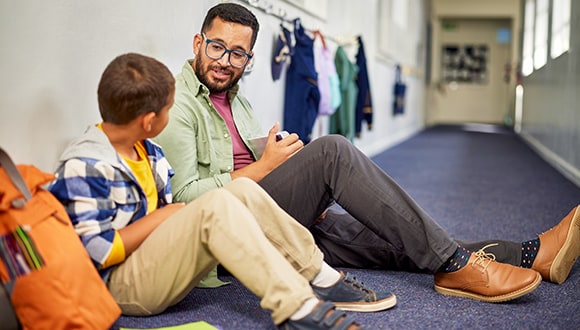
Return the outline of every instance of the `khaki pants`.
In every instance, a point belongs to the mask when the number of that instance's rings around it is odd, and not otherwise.
[[[233,181],[226,187],[210,191],[187,205],[160,225],[127,259],[111,272],[108,287],[126,315],[149,315],[159,313],[182,300],[208,272],[220,263],[256,295],[261,298],[261,307],[272,312],[273,321],[278,324],[285,320],[299,308],[305,300],[314,296],[309,283],[320,270],[323,258],[309,231],[283,211],[258,185],[249,179],[242,178]]]

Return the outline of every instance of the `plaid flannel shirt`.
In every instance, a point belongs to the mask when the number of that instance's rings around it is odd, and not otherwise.
[[[65,207],[78,235],[102,277],[106,279],[112,267],[104,269],[102,266],[109,256],[116,231],[145,216],[147,211],[147,200],[144,192],[124,160],[119,156],[102,131],[92,125],[83,136],[72,143],[64,152],[54,181],[50,184],[49,189]],[[145,148],[148,154],[159,197],[158,208],[172,202],[170,177],[174,174],[160,147],[151,141],[144,140]]]

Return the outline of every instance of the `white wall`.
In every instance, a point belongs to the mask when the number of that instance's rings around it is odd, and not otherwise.
[[[69,141],[83,132],[86,126],[99,121],[96,99],[96,90],[100,75],[106,66],[115,56],[128,52],[137,52],[152,56],[165,63],[173,73],[178,73],[186,58],[192,58],[191,39],[198,32],[207,9],[220,1],[214,0],[191,1],[133,0],[116,1],[110,0],[91,1],[87,0],[22,0],[16,1],[0,0],[0,73],[0,145],[19,163],[31,163],[46,171],[53,171],[58,156]],[[393,118],[391,114],[391,92],[394,79],[394,61],[406,61],[395,58],[390,61],[379,60],[375,55],[377,51],[378,12],[379,0],[334,0],[329,2],[327,21],[313,16],[281,0],[268,1],[275,7],[285,9],[289,18],[301,17],[303,25],[309,29],[319,29],[324,33],[334,37],[362,35],[366,51],[374,105],[374,127],[372,131],[364,131],[355,144],[368,154],[372,155],[420,130],[423,126],[424,90],[423,77],[419,74],[408,76],[407,114]],[[270,60],[274,35],[279,27],[279,20],[258,10],[253,10],[262,24],[255,50],[257,57],[253,72],[242,79],[242,90],[260,116],[264,130],[283,118],[284,76],[278,82],[272,82],[270,72]],[[423,0],[413,0],[418,4],[412,8],[423,13],[425,6]],[[326,119],[314,127],[326,133]],[[422,64],[418,63],[415,71],[420,73]],[[334,49],[337,45],[331,41],[329,46]],[[424,20],[414,23],[423,26]],[[421,35],[417,40],[425,40]]]

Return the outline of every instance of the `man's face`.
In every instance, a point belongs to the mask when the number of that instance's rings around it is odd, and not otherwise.
[[[232,66],[229,62],[229,53],[224,54],[221,59],[215,60],[207,56],[206,51],[207,42],[202,35],[198,34],[194,37],[194,50],[195,58],[193,64],[193,68],[199,80],[209,89],[211,93],[218,93],[227,91],[236,85],[243,74],[245,67],[239,68]],[[230,50],[239,50],[251,54],[250,46],[253,32],[251,28],[237,23],[226,22],[217,16],[211,24],[211,28],[205,31],[205,36],[209,39],[221,43]]]

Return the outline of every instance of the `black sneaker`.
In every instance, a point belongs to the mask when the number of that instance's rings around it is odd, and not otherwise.
[[[330,287],[324,288],[312,286],[315,293],[321,300],[330,301],[335,304],[337,309],[359,312],[374,312],[389,309],[396,305],[396,296],[389,292],[376,292],[370,289],[365,288],[363,282],[358,282],[356,278],[348,273],[344,274],[341,273],[341,278],[337,283]]]
[[[331,330],[344,330],[353,325],[358,325],[360,330],[364,330],[367,329],[357,324],[352,317],[341,311],[337,311],[335,306],[330,302],[321,302],[314,310],[303,318],[298,320],[291,320],[289,319],[278,326],[279,330],[318,330],[322,329]]]

